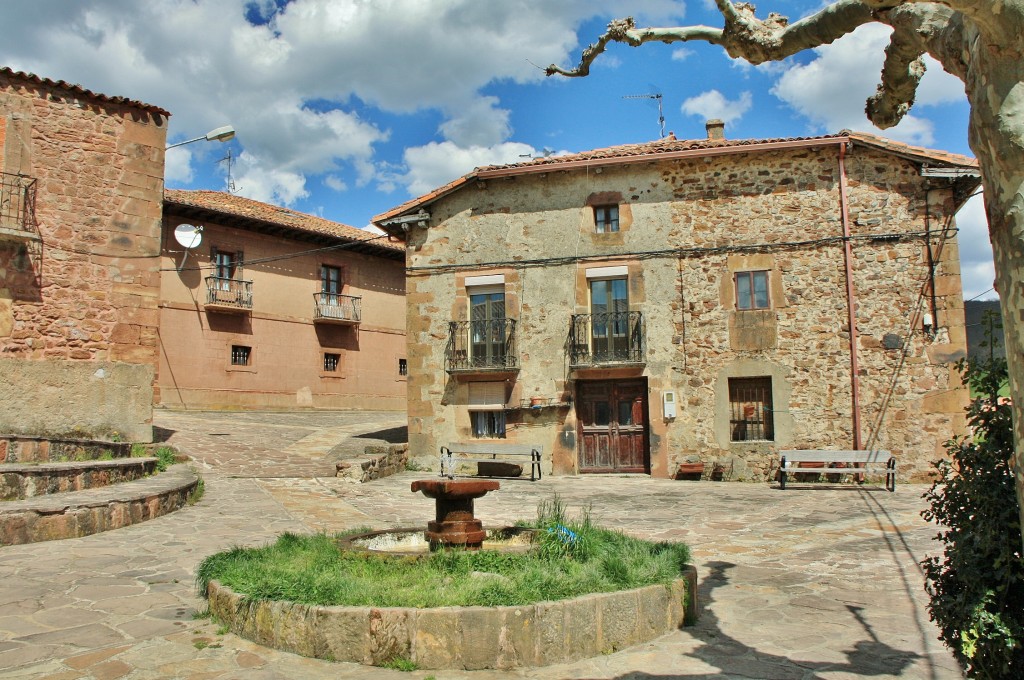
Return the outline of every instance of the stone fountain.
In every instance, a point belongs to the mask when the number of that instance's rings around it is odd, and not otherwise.
[[[471,550],[479,550],[487,536],[481,521],[474,517],[474,500],[500,488],[498,481],[481,480],[427,479],[414,481],[410,484],[412,492],[422,491],[424,495],[435,500],[435,520],[428,522],[427,530],[424,535],[432,551],[441,548],[459,547]]]

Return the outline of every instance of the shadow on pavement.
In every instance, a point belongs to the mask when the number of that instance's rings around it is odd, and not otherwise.
[[[355,435],[354,438],[383,440],[392,444],[404,443],[408,441],[408,435],[407,426],[400,426],[372,432]]]
[[[869,623],[862,616],[859,607],[847,606],[852,618],[864,631],[866,637],[854,644],[852,649],[842,650],[847,662],[824,662],[796,659],[760,651],[724,633],[709,605],[714,602],[714,590],[729,583],[728,571],[737,565],[719,561],[706,564],[711,573],[698,585],[699,607],[700,611],[697,625],[687,629],[702,644],[687,656],[703,661],[716,670],[711,672],[674,674],[669,667],[662,672],[632,672],[617,676],[615,680],[639,680],[646,679],[669,680],[721,680],[728,677],[755,678],[766,680],[798,680],[810,678],[824,678],[819,673],[862,676],[901,676],[921,655],[915,652],[897,649],[879,640]],[[933,668],[930,676],[935,677]]]

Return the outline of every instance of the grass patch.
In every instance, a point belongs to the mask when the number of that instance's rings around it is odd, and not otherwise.
[[[163,446],[157,448],[154,454],[157,459],[157,469],[160,473],[166,471],[169,467],[177,462],[176,453],[171,447]]]
[[[202,595],[212,579],[253,600],[285,600],[312,605],[328,605],[426,608],[448,606],[514,606],[666,583],[678,577],[691,556],[686,544],[645,541],[593,525],[587,512],[579,520],[570,520],[558,499],[541,505],[535,526],[540,529],[537,546],[528,553],[474,552],[457,550],[439,551],[421,560],[341,551],[336,544],[336,536],[283,534],[274,543],[256,548],[236,548],[207,557],[196,572],[199,591]]]
[[[411,672],[418,669],[418,665],[414,662],[408,659],[400,657],[395,657],[380,664],[380,667],[405,672]]]
[[[203,478],[199,476],[195,487],[189,493],[186,498],[186,505],[194,505],[200,501],[205,492],[205,483]]]

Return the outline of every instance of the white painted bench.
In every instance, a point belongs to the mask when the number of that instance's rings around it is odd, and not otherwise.
[[[461,463],[472,462],[480,463],[503,462],[514,462],[518,458],[528,458],[531,468],[530,481],[535,481],[541,479],[541,458],[543,447],[538,445],[505,443],[483,442],[463,443],[450,443],[441,447],[441,476],[447,476],[454,479],[456,466]]]
[[[781,457],[780,468],[780,488],[785,490],[788,474],[798,472],[824,474],[884,474],[886,490],[895,491],[896,467],[895,458],[887,451],[848,450],[844,451],[822,450],[783,450],[779,452]],[[827,466],[833,463],[840,464],[857,464],[863,467],[832,468]],[[808,465],[816,462],[816,466]]]

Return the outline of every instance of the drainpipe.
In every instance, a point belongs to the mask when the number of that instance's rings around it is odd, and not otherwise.
[[[850,347],[852,403],[853,449],[859,451],[862,447],[860,428],[861,423],[860,402],[859,365],[857,348],[858,338],[856,326],[856,298],[853,286],[852,264],[853,262],[850,226],[848,212],[848,201],[845,165],[845,155],[847,144],[839,144],[840,206],[844,240],[844,251]]]

